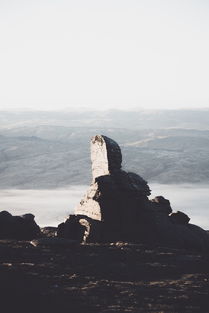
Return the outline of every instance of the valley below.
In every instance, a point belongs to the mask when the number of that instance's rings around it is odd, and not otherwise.
[[[14,215],[21,215],[27,213],[31,213],[35,215],[35,220],[41,227],[48,226],[56,226],[65,220],[69,214],[73,214],[75,206],[79,203],[81,199],[88,189],[88,185],[76,185],[58,189],[50,189],[32,190],[28,189],[24,190],[6,189],[0,190],[0,210],[6,210]],[[150,183],[151,194],[150,199],[155,197],[161,195],[170,200],[173,211],[183,211],[191,218],[190,222],[203,228],[209,230],[209,212],[208,208],[209,198],[209,192],[208,194],[209,185],[191,184],[164,184]]]

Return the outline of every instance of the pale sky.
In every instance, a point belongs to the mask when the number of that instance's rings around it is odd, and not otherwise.
[[[15,109],[23,107],[27,109],[74,109],[78,107],[103,109],[110,108],[120,109],[137,108],[151,109],[194,108],[209,107],[209,0],[24,0],[0,0],[0,109]]]

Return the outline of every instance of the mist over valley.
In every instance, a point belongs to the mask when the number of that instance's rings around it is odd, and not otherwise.
[[[1,210],[6,210],[14,215],[22,215],[30,212],[35,215],[35,220],[41,227],[48,226],[56,226],[65,220],[69,214],[73,214],[75,206],[77,206],[89,187],[85,185],[77,185],[73,186],[66,186],[66,188],[56,189],[28,190],[22,190],[8,189],[0,190],[0,206]],[[170,200],[173,211],[177,211],[177,210],[185,212],[190,218],[190,222],[206,229],[209,229],[209,215],[208,204],[209,198],[208,193],[209,185],[190,184],[171,184],[167,185],[163,184],[152,183],[148,185],[152,189],[150,199],[155,197],[161,195]]]

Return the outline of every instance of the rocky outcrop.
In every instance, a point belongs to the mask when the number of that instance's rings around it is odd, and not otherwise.
[[[166,199],[162,196],[158,196],[151,200],[152,204],[153,202],[153,208],[155,205],[155,207],[158,211],[160,210],[166,214],[167,215],[172,214],[172,209],[170,205],[170,201]]]
[[[98,135],[92,138],[91,143],[92,177],[93,176],[92,184],[84,197],[75,209],[75,215],[69,217],[66,222],[59,225],[57,235],[61,237],[90,242],[102,242],[125,241],[163,245],[185,248],[204,250],[209,248],[209,241],[207,233],[199,227],[189,224],[189,218],[183,212],[172,213],[172,209],[169,201],[162,196],[158,196],[151,200],[148,197],[151,193],[147,182],[137,174],[126,172],[121,169],[122,157],[120,148],[116,142],[105,136]]]
[[[1,211],[0,214],[0,238],[3,239],[20,239],[29,240],[38,237],[40,234],[40,229],[38,225],[36,223],[34,219],[34,215],[30,214],[25,214],[21,216],[12,216],[9,212],[5,211]]]
[[[189,223],[190,219],[186,214],[180,211],[175,212],[170,214],[170,219],[173,223],[178,224],[187,225]]]

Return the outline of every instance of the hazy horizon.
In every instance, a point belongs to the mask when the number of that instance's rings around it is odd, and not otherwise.
[[[105,107],[90,107],[92,106],[84,107],[80,106],[72,107],[66,107],[57,108],[59,107],[54,108],[34,107],[2,107],[0,104],[0,111],[3,112],[35,112],[67,112],[89,112],[93,111],[95,112],[99,111],[104,112],[111,111],[134,112],[138,112],[142,111],[144,112],[149,111],[147,112],[170,111],[207,111],[209,110],[209,106],[207,107],[196,107],[188,108],[190,107],[174,108],[154,108],[132,107],[123,108]]]

